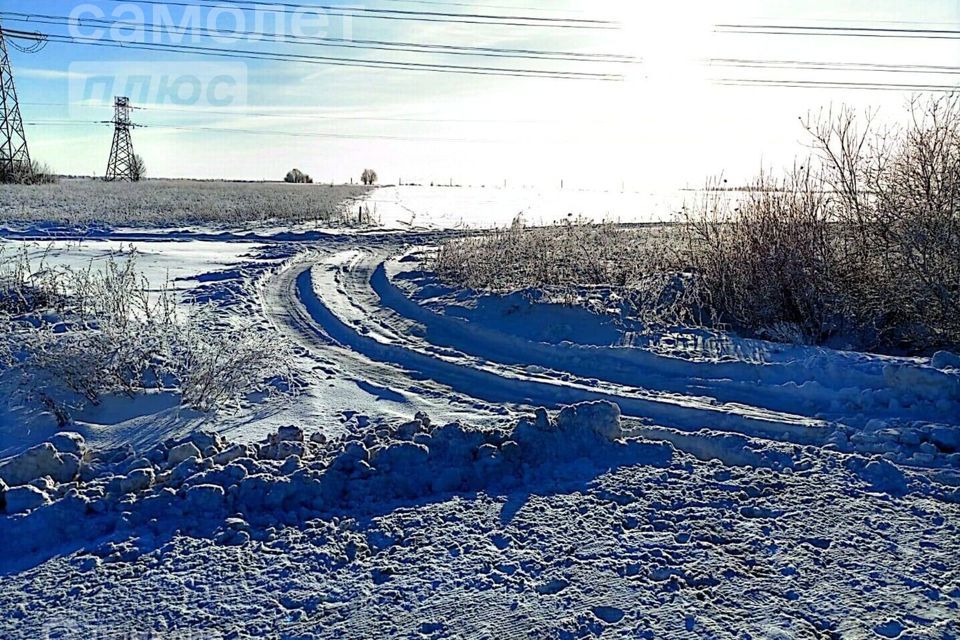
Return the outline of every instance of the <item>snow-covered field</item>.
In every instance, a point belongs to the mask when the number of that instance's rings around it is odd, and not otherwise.
[[[696,198],[695,192],[654,192],[627,190],[622,191],[523,187],[430,187],[406,186],[377,189],[368,199],[371,216],[386,228],[415,229],[487,228],[509,226],[518,216],[527,224],[539,226],[580,219],[601,222],[645,223],[671,220],[687,199]]]
[[[742,339],[728,334],[681,330],[649,335],[607,317],[514,296],[498,297],[448,289],[421,266],[420,255],[458,226],[508,224],[521,210],[530,222],[561,220],[568,214],[643,221],[646,198],[521,194],[498,190],[405,187],[374,191],[368,204],[387,231],[250,230],[104,232],[93,240],[58,236],[46,259],[80,266],[134,242],[151,281],[171,280],[185,300],[217,304],[223,314],[269,322],[290,345],[301,391],[213,417],[181,409],[175,397],[111,398],[80,413],[62,430],[49,415],[8,402],[0,414],[0,638],[227,637],[338,638],[955,638],[960,632],[960,356],[942,352],[931,358],[898,358]],[[8,232],[9,241],[42,250],[36,239]]]

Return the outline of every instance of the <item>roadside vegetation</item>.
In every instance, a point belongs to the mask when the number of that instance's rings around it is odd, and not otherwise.
[[[294,184],[154,180],[130,183],[74,178],[37,186],[8,184],[0,185],[0,224],[58,224],[80,226],[105,226],[164,227],[195,224],[228,225],[260,223],[273,221],[284,224],[322,223],[327,224],[349,224],[354,222],[353,203],[369,191],[367,187],[314,185],[307,188]]]
[[[700,201],[687,206],[674,224],[652,229],[575,223],[544,229],[527,228],[518,221],[513,227],[486,235],[449,241],[441,247],[434,265],[443,279],[461,286],[498,291],[532,288],[607,286],[619,290],[623,298],[637,301],[637,315],[671,322],[680,316],[689,324],[726,328],[771,339],[913,353],[960,345],[960,94],[912,100],[902,127],[881,129],[870,114],[858,114],[849,109],[823,112],[805,121],[814,155],[780,175],[762,174],[746,190],[721,189],[722,180],[711,184]]]
[[[291,377],[282,343],[270,331],[251,323],[226,324],[211,306],[183,307],[169,289],[152,287],[137,271],[135,251],[107,261],[105,265],[78,270],[46,264],[43,259],[31,260],[25,250],[11,253],[0,247],[0,372],[5,386],[14,385],[29,401],[46,406],[65,425],[74,409],[99,404],[107,397],[165,391],[179,395],[184,406],[207,412],[237,407],[253,395],[290,389]]]

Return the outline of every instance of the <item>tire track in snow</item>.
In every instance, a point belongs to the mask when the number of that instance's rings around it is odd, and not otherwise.
[[[486,405],[468,397],[453,393],[447,388],[434,384],[426,378],[414,379],[406,372],[392,364],[373,360],[351,350],[344,350],[309,313],[307,307],[300,302],[297,277],[315,263],[329,258],[325,253],[316,250],[303,254],[260,283],[263,311],[285,338],[308,354],[311,359],[322,365],[325,372],[356,384],[358,388],[379,399],[387,398],[396,403],[411,404],[416,400],[418,406],[426,410],[440,406],[451,408],[454,414],[467,412],[478,420],[485,418],[499,419],[508,413],[503,407]]]
[[[659,425],[687,430],[718,429],[805,444],[823,444],[832,432],[827,424],[814,419],[742,405],[714,405],[702,398],[657,394],[641,389],[631,389],[614,385],[588,386],[581,383],[534,377],[477,360],[421,351],[409,345],[395,343],[392,336],[381,331],[379,324],[371,335],[337,315],[332,309],[352,308],[354,313],[362,313],[362,308],[349,299],[345,288],[337,284],[338,264],[301,264],[292,267],[286,285],[295,288],[296,296],[282,296],[279,302],[285,306],[296,305],[301,309],[286,309],[276,318],[282,322],[295,319],[294,331],[310,340],[320,339],[326,344],[334,343],[378,363],[397,365],[418,379],[437,382],[461,394],[487,402],[552,407],[592,400],[607,400],[617,403],[625,415],[647,419]]]
[[[927,401],[909,376],[902,380],[892,373],[905,370],[920,375],[935,385],[946,374],[903,359],[828,351],[810,347],[791,359],[768,361],[765,355],[752,362],[736,361],[702,362],[666,356],[638,348],[543,343],[442,315],[411,300],[391,279],[385,262],[377,263],[366,283],[382,306],[406,320],[426,327],[425,341],[438,350],[455,350],[507,366],[524,368],[532,365],[589,379],[600,376],[605,382],[632,387],[640,383],[644,388],[670,394],[701,395],[728,405],[758,406],[771,411],[822,418],[860,428],[873,419],[950,422],[960,405]],[[948,386],[935,387],[947,397]]]

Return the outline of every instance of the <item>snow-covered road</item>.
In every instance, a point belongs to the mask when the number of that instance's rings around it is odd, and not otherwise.
[[[306,253],[263,284],[265,310],[288,336],[343,377],[353,378],[417,408],[436,409],[436,398],[446,398],[481,413],[502,414],[503,408],[555,407],[591,400],[609,400],[645,425],[691,432],[706,429],[794,443],[896,455],[899,461],[941,469],[954,452],[909,446],[915,436],[954,422],[960,413],[960,386],[957,376],[916,360],[839,352],[826,349],[739,340],[739,347],[712,359],[703,353],[663,354],[642,346],[581,344],[567,340],[553,344],[519,337],[503,330],[495,317],[479,322],[432,310],[412,299],[396,282],[412,274],[419,275],[417,261],[396,258],[399,247],[391,244],[351,243],[350,248]]]

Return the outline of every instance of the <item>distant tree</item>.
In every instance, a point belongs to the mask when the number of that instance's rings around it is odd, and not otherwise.
[[[288,173],[285,178],[285,182],[297,184],[312,184],[313,180],[310,176],[295,168]]]
[[[361,182],[365,185],[371,185],[375,184],[378,180],[377,174],[374,170],[370,169],[365,169],[362,174],[361,178]]]
[[[132,181],[139,181],[145,178],[147,170],[145,162],[141,155],[136,154],[133,158],[130,166]]]

